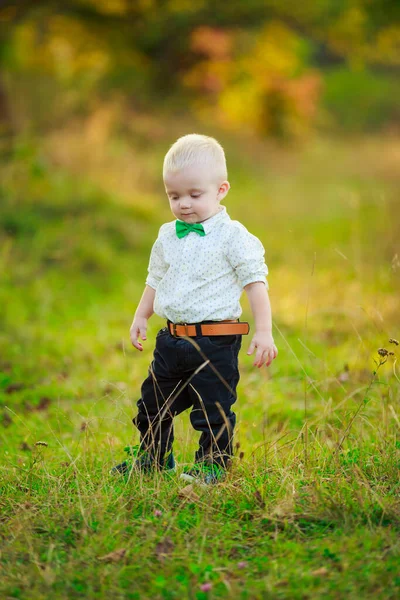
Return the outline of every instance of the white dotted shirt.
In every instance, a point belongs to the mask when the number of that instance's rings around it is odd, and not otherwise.
[[[176,236],[175,221],[163,224],[151,251],[146,284],[156,290],[154,305],[154,313],[175,323],[194,323],[211,320],[237,319],[241,314],[240,297],[243,289],[247,284],[259,281],[264,282],[268,290],[267,276],[268,269],[264,261],[264,248],[259,239],[250,233],[240,222],[232,220],[227,213],[225,206],[221,206],[219,212],[202,223],[206,236],[201,236],[195,232],[191,232],[181,239]]]

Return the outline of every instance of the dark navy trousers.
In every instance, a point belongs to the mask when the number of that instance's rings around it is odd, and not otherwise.
[[[174,440],[173,417],[190,408],[190,420],[194,429],[200,432],[199,447],[195,455],[195,462],[217,463],[225,468],[233,452],[233,433],[236,421],[235,413],[231,409],[237,397],[236,388],[239,380],[238,357],[242,339],[242,335],[218,336],[196,336],[189,339],[173,337],[167,328],[162,328],[157,335],[153,359],[146,378],[141,387],[141,397],[137,403],[138,413],[133,421],[140,433],[141,449],[150,452],[158,463],[162,464],[165,453],[171,449]]]

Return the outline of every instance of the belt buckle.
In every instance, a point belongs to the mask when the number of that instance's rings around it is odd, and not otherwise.
[[[189,325],[186,323],[172,323],[172,325],[173,335],[176,337],[184,337],[177,334],[177,329],[176,329],[178,325],[180,326],[184,326],[185,328],[185,334],[188,338],[187,326]]]

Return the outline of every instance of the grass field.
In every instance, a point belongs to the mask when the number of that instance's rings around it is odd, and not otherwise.
[[[129,327],[144,284],[150,247],[162,222],[172,220],[160,181],[162,156],[171,141],[162,138],[139,149],[115,142],[87,172],[80,164],[68,164],[52,145],[41,151],[24,141],[1,166],[0,227],[0,434],[2,457],[0,476],[0,597],[9,598],[205,599],[396,598],[400,597],[400,383],[397,367],[399,328],[400,223],[399,219],[400,145],[397,139],[316,140],[301,148],[278,148],[266,143],[224,139],[232,188],[225,202],[230,216],[241,221],[262,240],[266,249],[275,338],[280,354],[269,369],[257,370],[246,355],[248,340],[243,343],[237,413],[236,453],[227,482],[208,489],[183,490],[179,470],[191,461],[197,441],[186,414],[177,419],[175,453],[178,460],[178,476],[144,476],[126,481],[108,476],[109,469],[122,458],[124,445],[139,441],[131,423],[142,379],[146,375],[156,332],[165,323],[154,315],[144,353],[137,353],[129,344]],[[243,297],[244,318],[252,321],[248,305]]]

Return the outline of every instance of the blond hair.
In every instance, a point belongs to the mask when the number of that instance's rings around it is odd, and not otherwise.
[[[169,149],[164,159],[163,172],[163,178],[169,172],[175,172],[192,165],[204,165],[209,166],[215,173],[216,179],[223,181],[227,179],[227,170],[224,150],[217,140],[208,136],[197,134],[189,134],[179,138]]]

